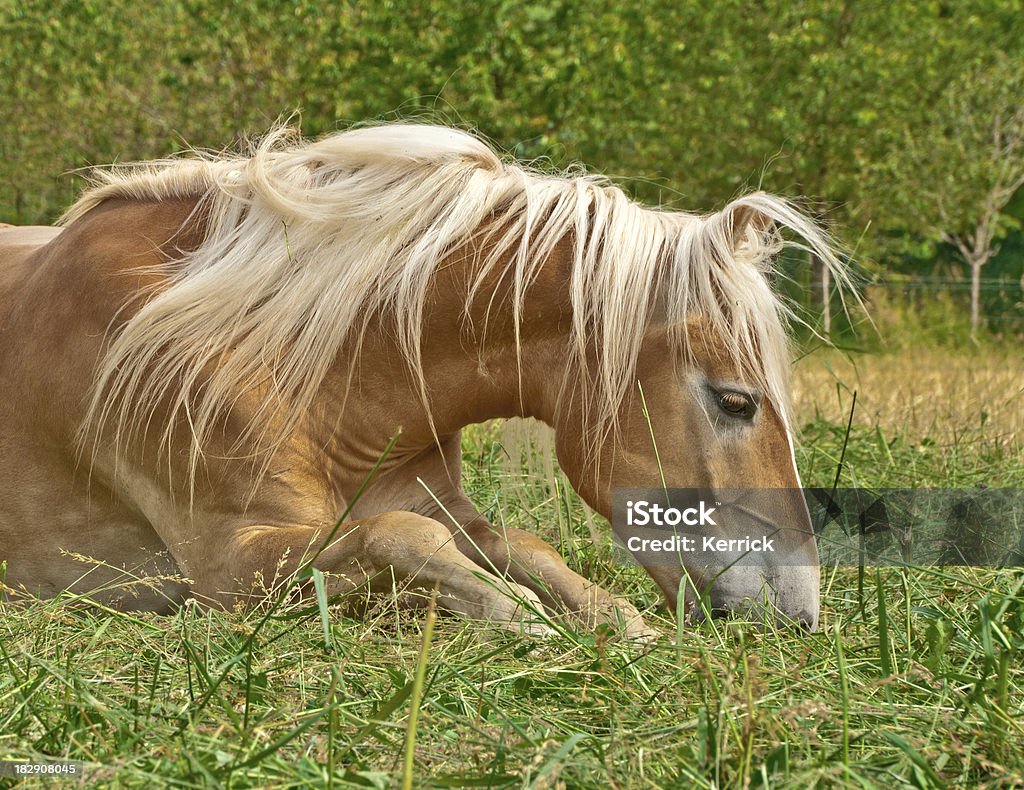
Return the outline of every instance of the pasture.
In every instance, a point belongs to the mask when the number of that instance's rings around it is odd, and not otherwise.
[[[580,502],[558,473],[531,473],[542,461],[510,457],[495,424],[467,430],[463,444],[467,493],[493,522],[537,531],[559,548],[573,569],[636,602],[661,637],[649,647],[617,642],[609,632],[579,633],[564,630],[542,641],[374,600],[361,620],[317,606],[285,605],[271,611],[227,614],[188,607],[168,617],[96,611],[67,598],[18,609],[0,605],[0,758],[60,757],[85,762],[84,786],[257,787],[594,787],[1006,787],[1024,783],[1024,581],[1019,572],[967,568],[823,570],[821,624],[816,634],[765,632],[736,619],[678,628],[669,613],[657,610],[658,590],[641,569],[620,565],[611,548],[607,525],[598,524],[596,545]],[[1019,353],[991,348],[953,352],[907,347],[897,353],[848,356],[833,350],[809,353],[797,364],[795,393],[801,434],[796,456],[805,485],[831,485],[842,456],[842,484],[873,486],[1024,486],[1022,364]],[[853,390],[859,394],[848,438],[846,427]]]

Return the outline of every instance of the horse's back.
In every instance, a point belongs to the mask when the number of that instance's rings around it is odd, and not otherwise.
[[[62,228],[51,226],[17,226],[0,223],[0,260],[5,262],[15,258],[24,258],[55,239],[62,233]]]
[[[17,226],[0,224],[0,294],[7,294],[27,272],[24,267],[32,256],[57,238],[62,232],[62,228],[47,226]]]

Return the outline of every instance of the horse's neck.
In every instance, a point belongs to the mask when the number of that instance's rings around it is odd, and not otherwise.
[[[422,335],[423,391],[402,355],[393,331],[374,323],[363,339],[355,360],[348,349],[342,352],[324,391],[328,403],[323,424],[336,455],[343,460],[359,459],[360,470],[376,461],[378,452],[397,434],[398,438],[393,453],[395,464],[440,441],[453,436],[463,427],[499,417],[530,416],[554,426],[565,376],[569,313],[565,285],[558,279],[559,260],[544,269],[525,299],[517,337],[505,278],[497,276],[483,287],[470,307],[468,322],[464,308],[468,272],[453,278],[450,267],[437,279],[428,298]]]
[[[534,338],[523,343],[518,360],[514,345],[490,345],[483,350],[460,341],[457,331],[447,335],[433,334],[425,343],[423,359],[426,399],[397,348],[387,341],[386,332],[366,339],[351,375],[350,386],[339,383],[347,374],[351,360],[340,360],[335,381],[325,388],[326,407],[321,422],[340,452],[360,457],[365,465],[393,436],[398,436],[395,454],[413,453],[472,424],[496,418],[520,416],[533,417],[551,424],[564,365],[557,344]]]

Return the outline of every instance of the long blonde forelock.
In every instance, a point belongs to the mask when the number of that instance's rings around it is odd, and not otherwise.
[[[170,281],[117,331],[99,368],[81,437],[84,441],[112,421],[116,445],[122,447],[150,422],[161,401],[171,405],[161,444],[167,451],[179,418],[191,428],[189,489],[212,431],[243,391],[260,385],[266,395],[236,444],[260,460],[253,487],[267,470],[273,451],[287,441],[311,406],[343,343],[365,330],[369,315],[394,315],[400,344],[429,412],[420,347],[425,298],[438,262],[480,233],[487,233],[489,249],[468,292],[471,300],[499,265],[510,277],[517,342],[527,292],[556,244],[568,236],[575,242],[569,291],[574,314],[570,353],[588,388],[589,419],[596,443],[614,432],[620,404],[634,382],[636,361],[646,332],[654,319],[680,325],[697,314],[726,342],[728,353],[784,415],[788,412],[787,308],[771,290],[763,274],[782,243],[773,227],[735,226],[739,212],[752,212],[792,231],[841,279],[844,275],[826,236],[789,202],[761,193],[745,196],[709,217],[646,208],[629,200],[620,189],[590,175],[543,175],[504,161],[473,135],[442,127],[398,124],[352,130],[304,144],[290,129],[276,129],[248,154],[168,160],[106,170],[62,219],[71,224],[106,199],[198,198],[208,223],[205,241],[196,249],[161,266]],[[685,332],[676,337],[681,353],[687,352]]]

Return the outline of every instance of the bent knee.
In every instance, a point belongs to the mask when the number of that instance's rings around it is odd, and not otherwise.
[[[363,520],[362,526],[371,528],[364,536],[365,544],[368,548],[390,552],[397,551],[420,556],[432,554],[453,543],[452,534],[439,522],[431,518],[407,511],[392,511]]]

